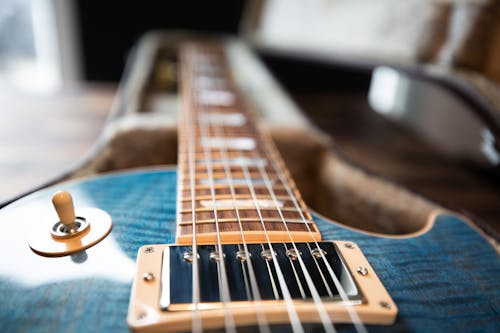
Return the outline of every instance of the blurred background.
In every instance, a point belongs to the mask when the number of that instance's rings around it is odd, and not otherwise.
[[[248,42],[311,120],[332,137],[343,157],[367,171],[398,183],[454,209],[479,217],[489,228],[500,230],[500,193],[498,144],[500,97],[498,86],[500,79],[500,7],[497,1],[475,1],[317,0],[307,1],[289,0],[247,1],[241,0],[154,2],[125,1],[121,2],[73,0],[3,0],[0,9],[0,173],[1,179],[0,202],[4,202],[43,183],[76,165],[92,146],[104,126],[120,79],[137,40],[147,31],[175,29],[233,35]]]

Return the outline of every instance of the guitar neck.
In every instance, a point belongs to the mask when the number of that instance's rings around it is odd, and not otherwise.
[[[177,244],[191,244],[195,236],[197,244],[224,243],[258,243],[263,242],[318,241],[322,238],[268,133],[257,126],[256,117],[235,85],[227,60],[219,44],[185,44],[180,53],[180,85],[182,116],[179,128],[177,239]]]

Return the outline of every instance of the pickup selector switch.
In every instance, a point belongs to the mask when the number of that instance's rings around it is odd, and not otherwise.
[[[52,236],[56,238],[65,238],[77,236],[87,230],[89,226],[89,222],[83,217],[76,216],[73,203],[72,197],[70,193],[65,191],[57,191],[52,198],[52,202],[59,218],[59,222],[55,223],[51,231]]]
[[[67,255],[84,250],[98,243],[108,235],[112,227],[111,217],[104,211],[98,208],[82,207],[74,206],[72,196],[69,192],[63,191],[58,191],[52,197],[52,203],[57,215],[58,219],[43,218],[39,230],[34,230],[34,234],[29,242],[29,245],[33,251],[40,255],[47,256],[62,256]]]

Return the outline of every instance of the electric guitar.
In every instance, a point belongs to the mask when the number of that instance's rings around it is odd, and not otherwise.
[[[497,249],[470,223],[457,214],[439,208],[428,215],[426,224],[419,231],[403,236],[379,235],[354,229],[324,218],[308,209],[267,131],[260,123],[256,112],[242,93],[232,74],[225,49],[220,41],[182,43],[178,51],[181,119],[179,123],[178,166],[144,168],[77,179],[38,191],[7,206],[0,211],[0,246],[2,257],[0,264],[0,326],[2,332],[207,332],[217,331],[234,332],[402,332],[498,332],[500,328],[500,263]]]

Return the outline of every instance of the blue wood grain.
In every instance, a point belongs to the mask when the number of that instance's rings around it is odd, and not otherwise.
[[[145,244],[174,243],[175,227],[176,173],[173,169],[116,174],[56,187],[72,191],[76,205],[92,205],[104,209],[112,216],[114,224],[111,235],[100,244],[77,256],[58,258],[44,258],[33,254],[22,238],[17,239],[2,231],[0,242],[4,244],[0,266],[0,332],[127,332],[126,316],[137,248]],[[498,253],[474,230],[455,216],[439,215],[432,230],[419,237],[403,239],[380,238],[346,229],[315,216],[324,239],[349,240],[357,243],[362,249],[399,308],[397,323],[389,327],[369,327],[370,331],[382,332],[500,332],[500,263]],[[49,203],[54,187],[39,192],[0,211],[0,231],[9,230],[9,224],[18,222],[7,219],[9,213],[18,209],[30,209],[41,201]],[[61,279],[51,278],[50,270],[56,270]],[[109,271],[116,271],[116,278],[109,278]],[[352,327],[343,325],[340,329],[350,331]]]

